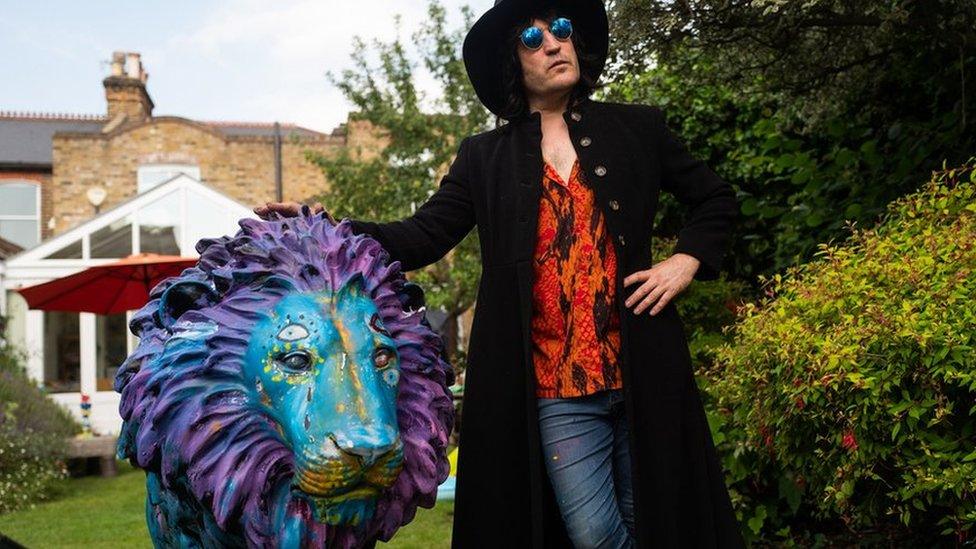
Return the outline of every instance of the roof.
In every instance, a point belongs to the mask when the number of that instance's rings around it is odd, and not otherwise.
[[[22,113],[0,112],[0,164],[34,166],[50,166],[52,162],[52,137],[55,132],[63,131],[93,133],[98,133],[107,120],[106,116],[78,115],[55,113]]]
[[[274,123],[238,122],[216,121],[198,121],[198,122],[215,128],[229,136],[274,136]],[[320,132],[292,124],[286,123],[280,123],[280,129],[282,136],[286,138],[292,135],[297,135],[301,137],[322,137],[328,135]]]
[[[19,112],[0,111],[0,165],[35,167],[50,167],[52,163],[52,138],[55,132],[100,133],[103,126],[109,121],[107,116],[78,114]],[[275,130],[273,123],[223,121],[197,121],[219,131],[228,137],[273,137]],[[286,139],[293,137],[325,137],[330,135],[289,123],[280,123],[282,137]],[[341,125],[331,135],[339,135],[342,129]]]

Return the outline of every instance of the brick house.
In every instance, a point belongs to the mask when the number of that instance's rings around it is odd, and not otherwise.
[[[355,155],[374,155],[384,144],[383,137],[366,122],[351,118],[330,133],[322,133],[291,124],[190,120],[179,116],[156,116],[146,84],[148,76],[137,53],[114,52],[110,73],[103,81],[107,106],[105,115],[73,115],[0,112],[0,309],[7,318],[4,338],[27,353],[28,373],[44,385],[54,399],[77,412],[81,392],[92,396],[92,424],[100,432],[118,432],[118,398],[110,386],[117,366],[136,344],[126,327],[131,313],[120,315],[31,311],[16,290],[142,251],[196,257],[193,246],[200,237],[235,233],[239,218],[252,216],[251,207],[276,198],[304,202],[322,192],[329,183],[319,168],[304,158],[307,149],[330,155],[344,149]]]

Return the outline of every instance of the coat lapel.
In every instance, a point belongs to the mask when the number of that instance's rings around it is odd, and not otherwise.
[[[541,149],[541,115],[536,111],[526,119],[518,122],[518,142],[516,146],[519,151],[520,164],[518,168],[516,186],[518,225],[519,229],[517,257],[519,261],[528,261],[532,259],[537,241],[536,233],[539,211],[539,202],[542,190],[541,181],[543,171],[543,161]]]

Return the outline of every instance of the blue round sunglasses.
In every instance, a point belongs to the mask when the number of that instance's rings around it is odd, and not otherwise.
[[[520,37],[523,45],[528,49],[535,50],[541,47],[543,40],[543,30],[535,26],[530,26],[523,30]],[[562,17],[558,17],[549,24],[549,29],[553,36],[559,40],[564,41],[570,38],[573,30],[571,22],[568,18]]]

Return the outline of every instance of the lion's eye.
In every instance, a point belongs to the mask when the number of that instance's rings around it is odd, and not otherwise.
[[[395,361],[396,357],[395,352],[388,347],[380,347],[374,353],[374,362],[376,367],[380,369],[385,368]]]
[[[309,331],[302,325],[293,323],[285,327],[277,334],[277,338],[284,341],[295,341],[309,337]]]
[[[296,371],[304,371],[309,369],[311,365],[311,357],[306,351],[294,351],[284,355],[276,360],[283,366],[288,369]]]

